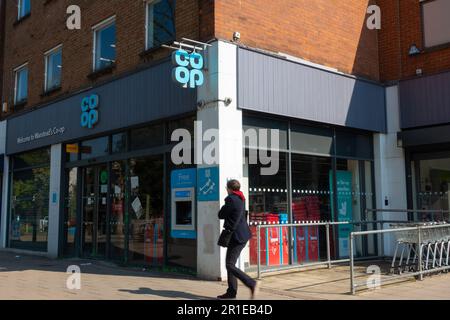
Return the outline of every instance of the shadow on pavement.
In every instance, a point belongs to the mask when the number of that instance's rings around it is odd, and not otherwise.
[[[194,300],[212,300],[212,298],[210,297],[200,296],[184,292],[177,291],[163,290],[154,290],[150,288],[140,288],[137,290],[131,290],[121,289],[118,291],[123,292],[124,292],[132,294],[143,295],[150,295],[157,296],[165,298],[181,299]]]
[[[69,266],[74,265],[79,266],[83,274],[103,275],[131,277],[158,278],[165,278],[190,280],[197,279],[192,275],[174,271],[164,271],[156,268],[132,266],[123,266],[112,261],[76,258],[66,259],[50,259],[46,257],[34,256],[27,254],[16,253],[5,251],[0,251],[0,273],[7,272],[34,270],[39,271],[66,273]]]

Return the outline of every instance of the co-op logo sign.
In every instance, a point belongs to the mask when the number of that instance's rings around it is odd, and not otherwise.
[[[99,114],[98,110],[99,104],[99,97],[96,93],[86,97],[82,99],[81,106],[81,119],[80,121],[81,127],[86,128],[92,129],[98,123],[99,119]]]
[[[204,84],[204,76],[203,72],[204,60],[202,55],[196,52],[190,53],[181,49],[176,51],[172,55],[172,61],[175,66],[172,72],[172,77],[174,81],[182,85],[193,89]]]

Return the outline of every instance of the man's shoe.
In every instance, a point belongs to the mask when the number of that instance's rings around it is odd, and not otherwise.
[[[226,293],[226,294],[218,296],[217,299],[224,300],[229,300],[236,299],[236,296],[234,295],[232,295],[228,293]]]
[[[260,285],[259,281],[256,281],[256,282],[252,289],[251,290],[251,299],[254,300],[255,300],[257,295],[258,295],[260,287]]]

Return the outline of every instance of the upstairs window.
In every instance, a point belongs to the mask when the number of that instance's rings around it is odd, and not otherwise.
[[[18,0],[18,20],[19,20],[26,16],[30,14],[31,10],[31,0]]]
[[[450,44],[450,20],[449,16],[450,12],[450,0],[422,0],[421,3],[422,8],[423,24],[424,44],[426,48],[436,47],[441,45]]]
[[[94,32],[94,71],[102,70],[115,64],[116,60],[116,28],[115,17],[106,20],[93,28]]]
[[[60,87],[61,86],[62,66],[62,46],[59,46],[46,53],[45,60],[45,92],[47,92]]]
[[[24,65],[19,67],[14,70],[15,79],[15,83],[14,104],[17,105],[23,103],[27,100],[28,96],[28,65],[26,64]]]
[[[174,16],[175,0],[155,0],[147,2],[146,25],[146,49],[149,49],[161,46],[163,44],[169,44],[175,40],[175,27]]]

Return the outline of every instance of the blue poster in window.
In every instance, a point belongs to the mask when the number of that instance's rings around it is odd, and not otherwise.
[[[353,221],[353,198],[352,194],[353,182],[352,172],[348,171],[336,171],[337,200],[337,222]],[[352,231],[352,226],[350,225],[338,225],[339,258],[347,258],[349,253],[349,236]],[[332,179],[333,175],[332,171],[330,171],[330,187],[332,192],[333,181]],[[332,207],[332,212],[334,212],[333,200],[331,203]]]
[[[198,169],[197,178],[197,187],[198,201],[206,202],[207,201],[219,201],[220,194],[219,189],[219,167],[211,167],[209,168],[204,168]]]

